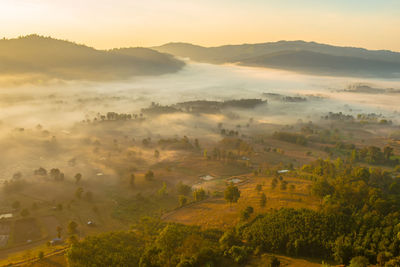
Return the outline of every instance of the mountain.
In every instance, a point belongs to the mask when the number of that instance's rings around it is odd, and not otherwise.
[[[312,42],[296,41],[279,41],[279,42],[255,44],[230,45],[215,47],[205,47],[184,43],[171,43],[151,48],[160,52],[167,53],[180,57],[185,57],[190,59],[196,61],[220,64],[227,63],[236,63],[247,66],[254,66],[274,68],[309,73],[324,75],[385,77],[400,77],[400,53],[383,50],[378,50],[374,51],[361,48],[345,47],[339,47]]]
[[[139,75],[157,75],[167,73],[175,72],[181,69],[185,64],[181,61],[176,59],[172,56],[146,48],[130,48],[107,50],[97,50],[93,48],[67,41],[34,35],[27,36],[14,39],[4,39],[0,40],[0,75],[9,75],[24,74],[41,75],[46,77],[64,79],[68,80],[75,79],[100,80],[116,79]]]

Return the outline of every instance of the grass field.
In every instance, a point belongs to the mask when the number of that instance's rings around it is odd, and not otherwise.
[[[308,193],[309,189],[310,181],[289,177],[283,179],[288,182],[288,188],[291,184],[295,185],[295,189],[291,192],[289,188],[283,191],[279,189],[279,185],[274,189],[271,188],[272,177],[255,177],[252,175],[238,176],[242,178],[242,183],[238,185],[241,192],[241,196],[238,202],[231,205],[225,201],[223,197],[211,197],[203,201],[197,203],[193,203],[166,214],[163,218],[167,221],[198,225],[207,228],[221,228],[226,229],[236,224],[240,219],[240,212],[249,205],[254,208],[254,216],[259,213],[266,212],[272,209],[278,209],[283,207],[290,208],[308,208],[316,210],[319,206],[319,200]],[[262,184],[262,191],[267,195],[267,202],[265,207],[260,207],[260,192],[256,191],[256,184]],[[215,187],[206,189],[223,192],[229,179],[221,183],[214,182]]]

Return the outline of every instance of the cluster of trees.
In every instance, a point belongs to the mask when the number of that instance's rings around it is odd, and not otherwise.
[[[87,237],[84,241],[78,242],[72,245],[67,254],[68,260],[71,266],[220,266],[225,261],[229,261],[229,258],[225,259],[219,245],[218,240],[222,237],[222,232],[215,230],[202,230],[198,227],[164,223],[157,219],[152,219],[147,217],[142,219],[140,223],[136,225],[134,231],[122,232],[115,232]]]
[[[243,243],[240,238],[236,229],[226,231],[225,233],[221,231],[213,229],[203,230],[196,226],[190,226],[172,223],[166,223],[156,219],[145,217],[139,223],[134,226],[132,231],[106,233],[95,236],[90,236],[82,241],[73,243],[67,253],[69,265],[74,267],[93,266],[154,266],[177,266],[181,267],[192,266],[241,266],[249,260],[254,251],[252,247]],[[271,257],[268,261],[269,266],[277,267],[280,265],[279,260],[275,257]]]
[[[105,115],[100,115],[100,119],[103,121],[107,120],[110,121],[126,120],[137,119],[138,117],[142,117],[142,113],[141,115],[125,113],[107,112],[107,114]],[[94,119],[97,120],[97,119],[98,118]]]
[[[304,135],[296,133],[284,132],[276,132],[273,134],[273,138],[283,141],[297,144],[302,145],[307,145],[307,139]]]
[[[369,146],[361,149],[354,149],[351,154],[351,158],[350,158],[352,162],[364,162],[370,164],[394,165],[398,165],[399,161],[398,159],[391,159],[394,155],[393,151],[394,151],[392,147],[388,146],[385,146],[382,151],[381,148],[374,146]]]
[[[250,156],[254,154],[254,148],[250,144],[241,139],[237,138],[225,138],[220,141],[217,147],[215,147],[209,152],[206,148],[203,153],[205,159],[234,161],[238,160],[242,160],[246,156]]]
[[[326,115],[321,117],[322,119],[329,120],[347,121],[353,121],[355,119],[354,116],[346,114],[344,114],[341,112],[336,113],[332,112],[330,112]]]
[[[371,122],[376,123],[388,125],[392,125],[392,121],[390,120],[385,119],[381,114],[370,113],[366,114],[359,114],[355,117],[351,115],[340,112],[339,113],[329,112],[328,115],[322,116],[321,119],[329,120],[344,121],[349,121],[351,122],[358,121],[361,123],[367,123]]]
[[[182,112],[181,110],[172,106],[167,106],[169,105],[164,106],[159,104],[159,103],[152,102],[150,106],[147,108],[143,108],[141,111],[142,113],[154,115],[165,114],[175,113],[178,112]]]
[[[220,130],[220,134],[223,136],[235,137],[236,135],[236,137],[239,136],[239,131],[232,130],[226,129],[225,130],[224,128]]]
[[[161,139],[158,141],[158,145],[160,145],[163,149],[167,148],[172,149],[176,149],[189,150],[194,148],[196,149],[200,149],[199,139],[194,139],[192,145],[192,143],[187,136],[183,136],[183,138],[175,138]]]
[[[331,241],[331,257],[342,263],[348,263],[352,257],[361,256],[367,258],[371,264],[379,263],[382,267],[386,262],[399,260],[400,253],[400,177],[393,177],[392,174],[379,168],[370,168],[353,165],[350,161],[344,162],[339,157],[336,161],[324,160],[318,160],[308,165],[303,166],[302,171],[310,173],[315,181],[310,191],[322,199],[322,209],[320,213],[324,216],[331,214],[338,216],[346,216],[349,228],[344,228],[338,235],[333,235]],[[338,225],[335,229],[341,229]]]

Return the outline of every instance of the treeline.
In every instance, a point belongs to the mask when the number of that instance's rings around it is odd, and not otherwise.
[[[387,165],[395,165],[399,164],[399,159],[391,159],[394,155],[394,149],[389,146],[385,146],[382,151],[382,149],[378,147],[373,146],[369,146],[361,149],[354,149],[352,152],[351,157],[351,161],[354,162],[363,162],[376,165],[376,164]]]
[[[208,159],[219,160],[230,160],[232,161],[237,160],[241,160],[244,158],[248,160],[247,156],[250,156],[254,154],[254,149],[252,145],[245,141],[239,138],[228,138],[228,137],[221,140],[218,144],[219,145],[215,147],[210,151],[204,149],[204,157]]]
[[[304,135],[296,133],[284,132],[276,132],[273,134],[273,138],[283,141],[284,141],[301,145],[307,145],[307,139]]]
[[[224,259],[222,251],[220,250],[218,241],[222,235],[222,232],[215,230],[202,230],[198,227],[169,223],[164,223],[157,219],[153,219],[146,217],[131,231],[127,232],[119,232],[103,234],[86,238],[84,241],[74,243],[69,250],[67,254],[68,260],[71,266],[161,266],[228,266],[223,262],[230,259]]]

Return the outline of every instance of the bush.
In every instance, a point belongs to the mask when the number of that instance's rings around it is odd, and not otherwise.
[[[369,265],[369,261],[366,257],[362,256],[358,256],[356,257],[355,257],[351,259],[349,267],[367,267]]]

